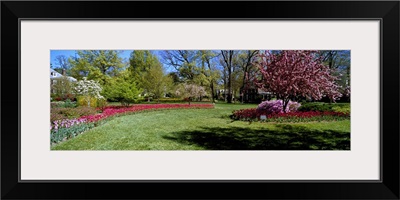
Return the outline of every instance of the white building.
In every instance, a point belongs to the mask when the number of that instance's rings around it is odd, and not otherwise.
[[[64,74],[64,75],[59,73],[53,69],[50,68],[50,78],[51,80],[55,80],[55,81],[60,78],[64,76],[65,76],[65,70],[63,70]],[[66,76],[68,79],[69,80],[72,82],[76,82],[78,80],[74,78],[69,76]]]
[[[63,74],[58,73],[58,72],[53,69],[50,68],[50,83],[52,87],[57,81],[57,79],[59,79],[65,76],[66,77],[67,77],[69,81],[74,82],[75,82],[78,80],[72,77],[68,76],[65,75],[65,70],[63,70]],[[53,93],[54,93],[54,91],[50,91]]]

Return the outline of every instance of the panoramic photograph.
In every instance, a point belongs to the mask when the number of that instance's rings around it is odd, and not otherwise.
[[[50,50],[50,150],[212,150],[350,150],[350,69],[351,59],[350,50]]]

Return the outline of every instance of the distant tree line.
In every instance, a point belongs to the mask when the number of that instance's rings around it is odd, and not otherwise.
[[[333,51],[294,51],[236,50],[167,50],[163,51],[133,50],[129,58],[124,60],[121,56],[122,51],[110,50],[83,50],[76,52],[75,56],[68,57],[61,55],[57,57],[51,67],[60,73],[64,71],[69,75],[81,81],[85,76],[88,80],[98,81],[103,88],[102,95],[110,101],[133,102],[139,98],[150,97],[156,100],[165,97],[188,98],[200,100],[204,97],[208,97],[213,102],[217,99],[223,100],[230,103],[236,100],[244,101],[244,94],[250,90],[261,88],[270,92],[278,98],[289,99],[300,97],[317,100],[323,97],[334,99],[349,97],[350,93],[350,51],[339,50]],[[303,79],[313,80],[313,74],[307,74],[308,70],[319,67],[320,73],[315,72],[315,76],[321,77],[322,70],[330,76],[321,80],[330,79],[323,83],[314,81],[314,84],[321,84],[327,86],[323,89],[316,86],[311,88],[318,88],[322,96],[303,91],[297,91],[290,94],[282,94],[275,88],[276,82],[282,85],[277,87],[290,87],[293,91],[297,86],[308,85],[300,81],[300,77],[308,77]],[[290,86],[290,80],[285,80],[284,76],[297,79],[296,85]],[[193,97],[189,92],[185,92],[185,88],[189,91],[198,91]],[[336,86],[327,89],[331,83]]]

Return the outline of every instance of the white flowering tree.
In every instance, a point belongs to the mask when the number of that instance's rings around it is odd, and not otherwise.
[[[205,91],[204,87],[193,84],[184,84],[179,86],[175,93],[175,95],[180,96],[186,99],[189,103],[189,106],[192,100],[196,98],[200,98],[203,96],[207,95],[206,91]]]
[[[88,107],[90,107],[90,101],[92,97],[96,98],[97,99],[103,99],[104,97],[100,95],[100,93],[102,90],[102,89],[99,83],[93,80],[87,80],[87,78],[85,77],[81,80],[77,82],[75,87],[74,88],[76,94],[81,95],[85,97],[87,104],[88,102]]]

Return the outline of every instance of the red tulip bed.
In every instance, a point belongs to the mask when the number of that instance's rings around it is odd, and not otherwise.
[[[51,143],[57,143],[72,137],[74,137],[83,132],[100,124],[113,117],[131,114],[148,111],[160,110],[171,109],[207,109],[214,108],[213,104],[154,104],[141,104],[143,105],[123,106],[108,106],[104,108],[102,112],[94,115],[83,116],[76,119],[68,119],[58,120],[51,122],[50,128],[51,134]]]
[[[341,120],[350,119],[350,113],[346,113],[330,111],[309,111],[301,112],[299,111],[284,113],[283,112],[270,114],[266,112],[259,111],[255,108],[248,109],[244,109],[233,111],[231,117],[233,120],[250,121],[278,122],[299,122],[322,121],[337,121]],[[260,115],[266,115],[266,120],[260,120]]]

